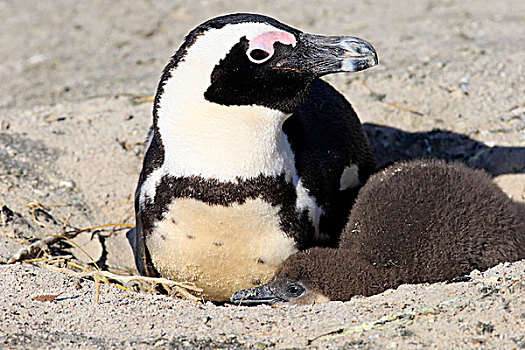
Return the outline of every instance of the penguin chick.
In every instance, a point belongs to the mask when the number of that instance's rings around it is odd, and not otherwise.
[[[247,304],[290,302],[299,304],[331,300],[348,300],[355,295],[371,296],[406,283],[430,283],[448,280],[470,273],[474,269],[485,270],[499,263],[515,261],[525,258],[525,205],[512,201],[482,170],[472,170],[461,164],[419,160],[395,164],[371,177],[359,194],[344,232],[338,249],[316,248],[295,254],[286,260],[269,283],[256,288],[240,291],[232,296],[232,302]]]
[[[250,14],[234,14],[208,20],[192,31],[164,69],[154,102],[152,127],[135,198],[136,228],[128,233],[139,274],[193,282],[203,289],[206,300],[225,301],[234,291],[267,282],[282,261],[295,252],[315,246],[336,246],[359,187],[375,169],[372,149],[356,114],[346,99],[320,77],[330,73],[359,71],[377,64],[377,56],[371,44],[359,38],[311,35],[290,27],[268,17]]]

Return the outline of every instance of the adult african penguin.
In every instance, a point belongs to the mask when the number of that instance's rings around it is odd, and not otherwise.
[[[476,269],[483,271],[501,262],[525,259],[525,204],[511,201],[491,180],[483,171],[470,169],[458,163],[445,163],[441,161],[413,161],[396,164],[372,176],[359,194],[341,238],[340,248],[313,248],[293,255],[285,260],[276,274],[268,284],[255,288],[241,291],[233,295],[232,302],[247,304],[289,302],[298,304],[332,300],[348,300],[355,295],[369,296],[406,283],[418,283],[444,281],[465,275]]]
[[[315,246],[336,246],[358,190],[375,168],[372,148],[352,107],[344,97],[319,77],[330,73],[359,71],[377,64],[377,56],[373,47],[364,40],[352,37],[311,35],[290,27],[268,17],[251,14],[234,14],[211,19],[191,31],[163,71],[154,102],[153,121],[135,200],[136,228],[127,234],[134,251],[137,268],[141,274],[195,282],[210,300],[228,300],[234,291],[264,283],[273,275],[281,262],[293,253]]]

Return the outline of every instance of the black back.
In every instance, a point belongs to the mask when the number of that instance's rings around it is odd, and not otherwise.
[[[283,131],[287,136],[295,156],[295,164],[298,174],[302,179],[305,186],[315,198],[318,205],[323,207],[324,214],[321,218],[321,231],[329,232],[332,237],[338,237],[348,219],[349,211],[357,194],[358,188],[339,191],[341,177],[344,167],[354,164],[358,166],[359,181],[363,185],[375,169],[375,161],[372,147],[354,110],[349,102],[336,90],[330,84],[318,78],[312,85],[310,96],[306,103],[289,118],[284,122]]]

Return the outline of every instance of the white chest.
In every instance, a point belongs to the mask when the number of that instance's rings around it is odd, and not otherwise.
[[[172,176],[200,176],[206,178],[212,178],[222,181],[234,181],[238,178],[247,179],[263,174],[268,176],[277,175],[285,171],[289,172],[293,177],[294,167],[294,158],[289,144],[281,130],[282,124],[287,116],[280,112],[257,106],[234,106],[226,107],[205,102],[194,102],[191,111],[184,111],[180,108],[168,117],[159,118],[158,125],[165,151],[164,166]],[[161,109],[158,113],[163,116],[169,112]]]
[[[160,274],[174,280],[195,282],[197,286],[203,288],[207,299],[225,302],[235,292],[241,289],[249,288],[268,281],[273,275],[281,262],[296,251],[294,240],[283,233],[279,224],[279,207],[273,207],[260,199],[248,200],[243,204],[234,204],[228,207],[211,205],[191,199],[176,199],[170,205],[164,220],[156,225],[147,243],[152,260]]]

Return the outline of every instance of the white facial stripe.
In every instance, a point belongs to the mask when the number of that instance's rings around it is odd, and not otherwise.
[[[188,102],[188,98],[203,98],[202,96],[209,86],[212,72],[215,67],[230,51],[233,46],[239,42],[242,37],[246,37],[249,41],[261,34],[270,31],[274,31],[277,29],[270,25],[262,23],[253,23],[229,24],[219,29],[211,29],[207,31],[202,35],[198,37],[195,43],[189,47],[185,56],[176,68],[172,70],[172,76],[166,83],[160,104],[162,108],[171,107],[176,107],[178,110]],[[182,103],[181,107],[177,103]],[[187,107],[191,108],[191,104]]]

